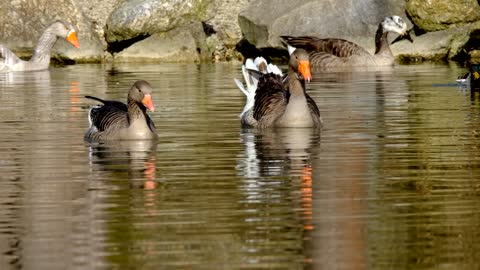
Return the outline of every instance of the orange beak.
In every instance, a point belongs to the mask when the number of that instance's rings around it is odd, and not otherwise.
[[[78,40],[76,36],[76,32],[75,31],[71,31],[66,38],[66,40],[74,46],[74,47],[79,48],[80,48],[80,46]]]
[[[299,66],[299,71],[302,75],[303,76],[305,81],[310,82],[312,78],[310,70],[310,65],[309,61],[303,60],[305,61],[300,61]]]
[[[155,110],[154,105],[150,94],[145,94],[143,99],[142,100],[142,104],[146,106],[151,112],[155,112],[153,111]]]

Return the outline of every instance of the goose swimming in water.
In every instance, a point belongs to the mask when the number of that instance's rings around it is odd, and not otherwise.
[[[59,38],[63,38],[77,48],[80,47],[74,27],[70,23],[59,20],[54,22],[46,28],[39,39],[32,56],[30,60],[26,61],[20,59],[10,50],[3,45],[0,44],[0,71],[26,71],[43,70],[48,69],[50,62],[50,53],[52,48],[58,39]]]
[[[291,37],[293,36],[282,36],[282,39],[290,46],[297,48],[302,48],[306,50],[310,53],[310,61],[313,69],[333,67],[371,66],[390,66],[394,64],[394,57],[390,48],[387,37],[389,32],[393,32],[402,35],[407,35],[407,24],[401,17],[397,16],[386,17],[379,25],[375,37],[375,52],[373,56],[365,49],[357,44],[347,40],[335,38],[321,38],[309,36]],[[410,36],[406,37],[411,41]]]
[[[101,141],[124,140],[131,140],[154,139],[158,137],[155,125],[146,112],[147,109],[154,112],[154,105],[152,101],[152,86],[146,81],[140,80],[135,82],[129,91],[126,104],[119,101],[105,100],[96,97],[86,96],[85,97],[101,102],[104,105],[98,105],[91,108],[88,115],[90,126],[84,137],[86,141]]]
[[[238,80],[236,80],[237,85],[247,97],[247,101],[244,109],[241,115],[241,122],[244,127],[266,128],[275,127],[320,127],[322,122],[320,116],[320,112],[315,102],[305,91],[305,81],[311,81],[309,57],[308,53],[302,49],[297,49],[290,54],[287,76],[282,76],[281,71],[275,66],[266,64],[266,61],[260,61],[255,65],[257,68],[249,69],[248,64],[252,60],[247,60],[246,64],[243,68],[243,73],[247,86],[246,90]]]

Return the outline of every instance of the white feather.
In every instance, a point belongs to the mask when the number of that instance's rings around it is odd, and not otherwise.
[[[290,55],[294,54],[293,53],[296,49],[296,48],[290,45],[287,46],[289,54]]]
[[[263,63],[267,66],[268,64],[265,58],[261,57],[256,57],[254,61],[255,67],[256,65],[256,70],[259,71],[259,68],[257,67],[259,67],[261,63]]]
[[[249,58],[248,58],[243,66],[244,67],[248,69],[251,69],[258,70],[258,69],[253,60]]]
[[[259,67],[263,62],[267,67],[266,73],[272,73],[277,74],[282,76],[282,72],[277,66],[272,64],[268,64],[264,57],[258,57],[253,60],[249,58],[242,67],[242,73],[246,85],[245,87],[241,81],[237,79],[233,79],[238,88],[245,94],[246,98],[246,103],[240,115],[240,119],[244,114],[244,113],[251,109],[254,105],[255,97],[255,92],[257,88],[258,80],[253,76],[249,74],[248,70],[254,70],[259,71]]]
[[[269,73],[273,73],[278,75],[283,76],[283,74],[279,67],[277,66],[272,64],[268,64],[267,68],[267,72]]]
[[[94,127],[93,122],[92,124],[91,113],[93,109],[97,109],[103,106],[104,105],[96,105],[94,106],[93,106],[89,109],[88,114],[89,127],[91,128]]]

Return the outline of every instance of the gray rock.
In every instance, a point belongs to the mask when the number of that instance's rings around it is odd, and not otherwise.
[[[146,36],[169,31],[190,21],[201,21],[205,19],[207,12],[207,8],[213,0],[127,0],[121,4],[110,14],[105,27],[105,36],[108,43],[112,43],[119,42],[136,38],[140,36]]]
[[[174,30],[163,33],[158,33],[136,43],[120,52],[114,56],[114,61],[117,62],[201,62],[210,57],[204,44],[205,36],[201,24],[196,22]]]
[[[246,40],[258,48],[284,48],[279,38],[280,35],[311,35],[321,37],[332,37],[348,39],[359,44],[369,50],[374,50],[374,36],[379,23],[385,16],[398,15],[406,19],[404,9],[406,4],[402,1],[388,0],[367,0],[361,1],[339,0],[279,0],[275,1],[255,1],[239,15],[239,24]]]
[[[208,15],[209,19],[205,22],[208,26],[213,28],[214,32],[207,37],[207,46],[213,56],[212,59],[215,62],[236,60],[237,59],[243,59],[242,55],[236,51],[236,45],[240,42],[243,37],[238,21],[238,14],[245,9],[252,0],[215,0],[214,2],[208,10]]]
[[[238,23],[238,14],[249,6],[247,5],[253,0],[216,0],[209,10],[208,17],[211,17],[206,22],[213,26],[214,30],[216,31],[216,35],[218,39],[228,46],[235,46],[242,38],[242,33],[240,27]]]
[[[477,36],[480,31],[480,22],[476,22],[445,30],[432,32],[431,32],[418,36],[413,36],[414,42],[402,41],[391,46],[393,53],[397,55],[400,59],[408,62],[428,60],[439,60],[452,59],[465,52],[465,46],[473,40],[477,40]]]
[[[118,5],[125,0],[100,0],[102,1],[94,0],[75,0],[78,6],[82,7],[82,11],[85,15],[90,21],[92,25],[94,30],[101,39],[105,49],[107,48],[107,44],[104,37],[105,36],[104,32],[104,28],[106,24],[109,15]]]
[[[20,56],[27,57],[31,56],[33,49],[45,27],[57,19],[68,21],[76,27],[77,31],[77,35],[81,48],[77,49],[73,47],[63,40],[59,40],[53,49],[53,57],[74,59],[80,61],[97,61],[103,59],[103,46],[97,34],[92,30],[92,26],[90,22],[83,14],[78,6],[74,1],[52,0],[45,1],[15,0],[10,1],[0,1],[0,25],[2,25],[2,31],[0,31],[0,43],[5,45]]]
[[[468,23],[480,20],[480,7],[477,0],[437,0],[433,1],[417,0],[408,0],[406,6],[407,12],[416,26],[425,31],[435,31],[442,30]]]

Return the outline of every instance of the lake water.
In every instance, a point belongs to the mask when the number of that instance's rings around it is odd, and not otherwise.
[[[307,129],[270,130],[259,132],[241,129],[238,116],[244,106],[244,98],[231,79],[241,77],[239,64],[194,65],[163,64],[159,65],[77,65],[52,68],[48,71],[0,74],[0,269],[479,269],[480,263],[480,95],[449,85],[466,69],[452,65],[423,65],[397,66],[393,70],[317,73],[306,89],[319,105],[325,125],[319,134]],[[153,85],[156,111],[150,114],[157,125],[160,138],[157,143],[137,142],[90,145],[82,140],[88,124],[87,111],[95,102],[82,98],[86,95],[125,101],[128,88],[137,79],[145,79]]]

